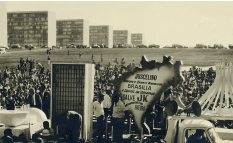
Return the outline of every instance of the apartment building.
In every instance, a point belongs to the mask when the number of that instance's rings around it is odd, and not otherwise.
[[[131,36],[131,44],[136,45],[140,45],[145,44],[144,39],[144,35],[141,33],[132,33]]]
[[[7,15],[7,21],[8,45],[16,44],[20,44],[22,46],[26,45],[31,44],[37,47],[41,47],[47,45],[45,46],[51,47],[56,44],[56,17],[55,13],[48,11],[21,11],[19,12],[8,12]]]
[[[126,30],[113,30],[113,45],[126,44],[131,44],[131,35],[130,31]]]
[[[113,46],[113,31],[112,26],[106,25],[100,25],[96,26],[90,26],[90,36],[89,41],[90,39],[90,44],[89,44],[90,46],[95,45],[104,45],[109,48],[112,48]]]
[[[1,1],[0,4],[0,38],[1,36],[0,41],[0,46],[7,46],[7,2],[3,1]]]
[[[66,20],[57,20],[57,45],[61,47],[66,47],[70,45],[70,44],[79,45],[84,45],[89,46],[89,21],[88,21],[84,19],[68,19]]]

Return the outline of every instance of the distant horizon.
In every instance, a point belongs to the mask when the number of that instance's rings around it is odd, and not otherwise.
[[[233,1],[227,1],[223,2],[215,1],[198,1],[194,2],[184,1],[179,2],[157,1],[112,1],[71,1],[67,2],[63,1],[7,1],[7,12],[24,11],[50,11],[56,13],[56,20],[67,19],[84,19],[89,21],[89,25],[109,25],[113,27],[113,30],[128,30],[132,33],[142,33],[145,37],[145,44],[148,45],[153,44],[160,45],[160,47],[169,46],[173,44],[178,44],[189,47],[195,47],[196,44],[210,45],[221,44],[225,47],[229,45],[233,44]]]

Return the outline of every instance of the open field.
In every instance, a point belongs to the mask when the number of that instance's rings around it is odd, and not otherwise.
[[[91,57],[93,53],[94,59],[96,63],[100,62],[100,58],[102,53],[104,59],[102,64],[107,64],[110,62],[112,63],[116,57],[119,63],[123,57],[126,63],[134,62],[137,66],[140,62],[142,54],[146,56],[149,60],[156,60],[161,62],[163,55],[174,56],[173,62],[180,60],[183,61],[184,66],[190,66],[194,65],[199,66],[213,66],[217,62],[226,61],[230,62],[233,61],[233,50],[229,49],[214,50],[212,49],[55,49],[51,51],[50,59],[51,57],[51,63],[60,63],[58,62],[67,63],[84,63],[91,62]],[[47,56],[46,49],[37,49],[32,51],[19,49],[15,50],[11,49],[6,51],[8,53],[0,55],[0,69],[3,69],[3,67],[7,66],[11,68],[15,68],[19,63],[20,57],[34,59],[38,62],[42,63],[46,69],[50,67],[49,66],[47,60]],[[79,52],[83,53],[82,54],[81,58],[79,58]],[[69,57],[68,54],[68,50],[69,50]]]

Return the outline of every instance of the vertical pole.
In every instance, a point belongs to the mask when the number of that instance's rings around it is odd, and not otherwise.
[[[129,121],[129,135],[131,132],[131,120],[132,120],[130,116]]]
[[[143,143],[143,127],[141,130],[141,138],[140,143]]]
[[[56,125],[56,135],[58,135],[58,125]]]
[[[111,141],[113,141],[113,125],[111,128]]]
[[[108,116],[105,116],[106,129],[105,139],[107,142],[108,136]]]

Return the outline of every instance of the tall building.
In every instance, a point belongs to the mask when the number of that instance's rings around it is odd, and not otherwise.
[[[56,17],[55,13],[48,11],[23,11],[21,12],[8,12],[7,15],[7,19],[8,39],[8,45],[15,44],[20,44],[20,46],[31,44],[37,47],[40,47],[45,45],[49,47],[51,47],[56,44]]]
[[[132,33],[131,36],[131,44],[136,45],[140,45],[145,44],[144,39],[144,35],[141,33]]]
[[[7,3],[3,1],[1,1],[0,4],[0,46],[7,46],[7,6],[6,8],[7,4]]]
[[[102,44],[109,48],[112,48],[113,46],[113,31],[112,26],[106,25],[101,25],[97,26],[90,26],[90,46],[95,45],[102,45]]]
[[[113,30],[113,45],[124,44],[131,44],[131,35],[130,31],[126,30]]]
[[[89,21],[82,19],[69,19],[67,20],[57,20],[57,45],[62,47],[66,47],[71,44],[78,45],[84,45],[89,46]]]

